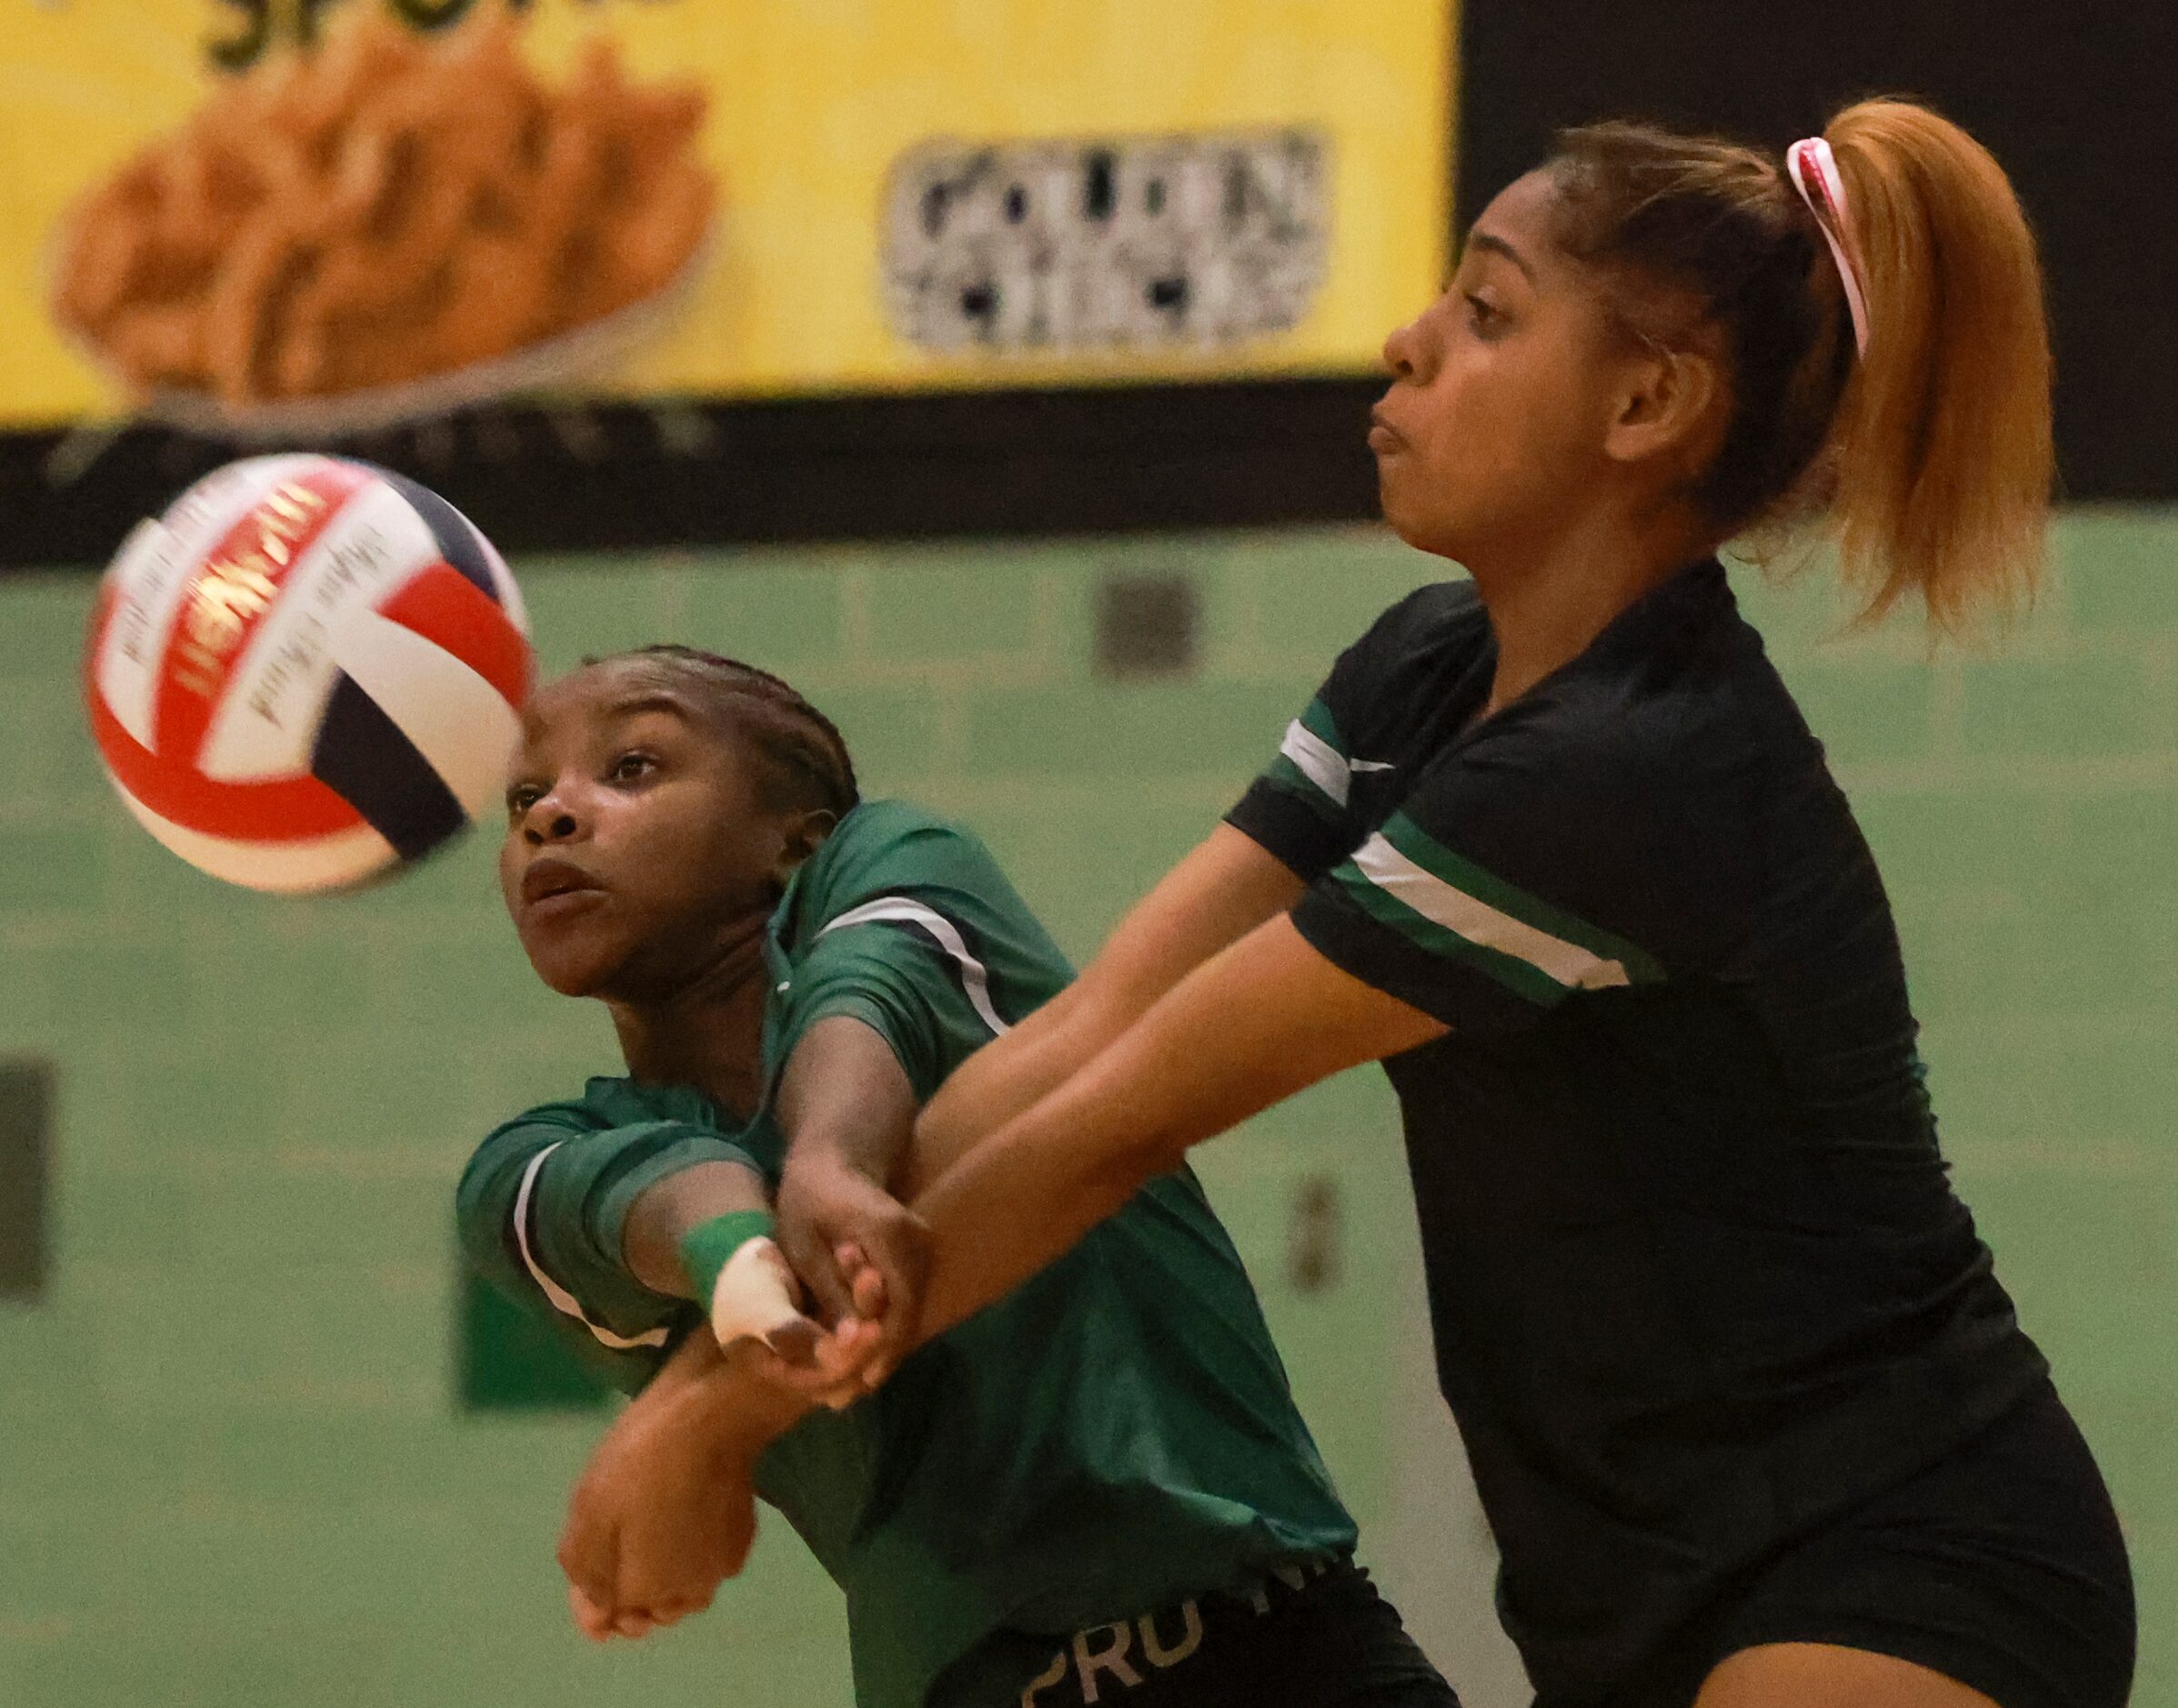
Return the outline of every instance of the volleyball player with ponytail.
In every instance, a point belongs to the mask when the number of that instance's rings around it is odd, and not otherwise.
[[[963,1067],[923,1114],[924,1155],[958,1158],[918,1199],[935,1257],[918,1310],[901,1274],[869,1373],[1038,1269],[1191,1146],[1335,1070],[1382,1059],[1401,1100],[1441,1377],[1503,1556],[1500,1604],[1547,1708],[2118,1708],[2131,1677],[2133,1613],[2125,1554],[2100,1475],[2015,1317],[1940,1157],[1892,919],[1868,847],[1714,555],[1737,535],[1829,515],[1845,577],[1871,618],[1909,602],[1946,630],[2032,586],[2052,478],[2049,359],[2033,241],[2001,168],[1969,136],[1921,105],[1858,104],[1786,156],[1631,124],[1576,129],[1478,219],[1450,290],[1385,347],[1393,376],[1372,432],[1387,519],[1407,541],[1466,566],[1473,580],[1420,588],[1349,649],[1230,819],[1138,907],[1073,990]]]

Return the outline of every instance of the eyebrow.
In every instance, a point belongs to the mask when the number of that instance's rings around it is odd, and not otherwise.
[[[630,694],[607,703],[602,709],[602,715],[612,718],[624,718],[651,712],[660,712],[677,717],[685,722],[694,722],[694,715],[690,708],[677,697],[662,690]],[[544,728],[543,719],[534,712],[527,712],[523,718],[522,733],[524,741],[534,740]]]
[[[627,696],[609,702],[603,709],[607,716],[625,718],[649,712],[667,713],[687,721],[692,720],[693,715],[689,707],[677,696],[659,691]]]
[[[1479,250],[1501,256],[1521,272],[1532,286],[1535,282],[1535,276],[1530,265],[1510,243],[1493,234],[1473,229],[1469,236],[1468,246],[1470,250]]]

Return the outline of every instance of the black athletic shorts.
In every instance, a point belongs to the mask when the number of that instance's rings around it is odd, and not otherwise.
[[[2106,1487],[2069,1412],[2046,1381],[1986,1432],[1932,1468],[1782,1552],[1718,1603],[1632,1691],[1611,1698],[1611,1708],[1688,1708],[1711,1669],[1735,1653],[1761,1644],[1789,1642],[1832,1643],[1891,1655],[1927,1666],[1989,1696],[2002,1708],[2123,1708],[2130,1689],[2135,1653],[2135,1607],[2126,1552]]]
[[[1342,1560],[1292,1567],[1239,1592],[1209,1593],[1136,1619],[1079,1632],[1053,1648],[1052,1638],[1020,1634],[1006,1639],[1033,1673],[1017,1699],[1020,1708],[1460,1708],[1457,1696],[1405,1632],[1396,1610],[1378,1593],[1366,1571]]]

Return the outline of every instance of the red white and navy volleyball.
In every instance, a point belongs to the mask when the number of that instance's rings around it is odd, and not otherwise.
[[[167,848],[212,876],[266,891],[303,892],[350,887],[422,859],[497,807],[533,668],[526,616],[515,580],[487,539],[445,499],[400,476],[360,463],[312,454],[246,458],[215,471],[130,535],[107,572],[92,618],[85,675],[90,720],[105,765],[131,812]]]

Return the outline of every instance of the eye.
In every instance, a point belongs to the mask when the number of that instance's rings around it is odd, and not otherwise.
[[[524,783],[511,786],[506,793],[506,807],[510,818],[522,815],[542,797],[542,790],[533,784]]]
[[[619,783],[634,782],[657,768],[655,757],[640,751],[630,751],[616,756],[607,770],[607,780]]]
[[[1499,309],[1473,292],[1464,293],[1464,300],[1468,306],[1468,316],[1471,328],[1479,334],[1486,336],[1501,323],[1503,316]]]

